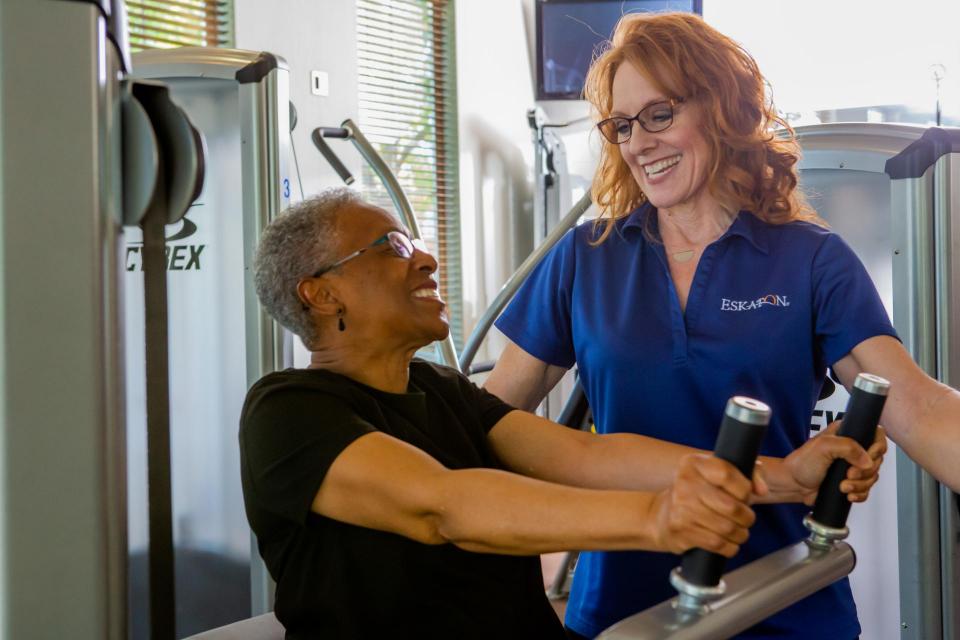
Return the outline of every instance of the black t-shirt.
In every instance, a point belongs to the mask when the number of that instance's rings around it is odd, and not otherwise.
[[[502,468],[487,442],[487,432],[512,408],[453,370],[416,359],[411,363],[409,393],[388,394],[326,370],[291,369],[266,375],[249,390],[241,417],[240,442],[242,483],[247,516],[259,543],[259,550],[277,586],[276,615],[287,630],[287,638],[357,639],[372,638],[563,638],[562,628],[544,595],[541,570],[537,557],[473,553],[451,545],[426,545],[395,534],[347,524],[312,513],[310,506],[332,462],[351,442],[377,430],[417,446],[449,469]]]

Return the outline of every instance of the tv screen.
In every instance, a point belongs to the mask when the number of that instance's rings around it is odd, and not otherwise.
[[[536,0],[537,44],[537,99],[581,99],[585,76],[597,48],[609,39],[616,24],[623,14],[638,12],[684,11],[702,14],[702,0]]]

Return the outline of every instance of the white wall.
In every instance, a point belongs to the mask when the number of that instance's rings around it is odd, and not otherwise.
[[[310,140],[310,133],[316,126],[338,126],[346,118],[356,118],[358,113],[356,30],[356,8],[354,0],[235,0],[236,48],[267,51],[285,58],[290,70],[290,98],[298,110],[299,120],[293,135],[304,191],[308,196],[325,187],[340,186],[342,182],[315,148]],[[330,144],[354,175],[358,175],[362,161],[350,142],[330,140]],[[310,89],[310,76],[312,69],[329,73],[329,97],[312,96]],[[299,189],[294,180],[293,195],[298,195]]]
[[[704,17],[713,26],[742,44],[754,57],[771,84],[777,106],[784,111],[804,112],[812,110],[886,104],[916,105],[932,112],[935,99],[935,86],[930,65],[940,63],[947,67],[947,75],[942,84],[946,113],[960,113],[960,40],[956,36],[956,27],[960,20],[960,3],[950,0],[912,0],[908,3],[885,0],[735,0],[704,0]]]
[[[359,106],[357,69],[356,4],[353,0],[235,0],[236,48],[271,52],[284,58],[289,68],[290,98],[298,111],[298,122],[292,134],[292,139],[304,195],[308,197],[325,188],[343,186],[342,181],[311,142],[310,133],[318,126],[339,126],[346,118],[357,119]],[[358,181],[363,161],[349,141],[331,139],[327,142]],[[315,70],[327,72],[329,81],[329,96],[318,96],[311,93],[311,73]],[[310,356],[298,339],[293,339],[294,366],[306,366]],[[300,188],[295,178],[291,178],[292,201],[299,200]]]

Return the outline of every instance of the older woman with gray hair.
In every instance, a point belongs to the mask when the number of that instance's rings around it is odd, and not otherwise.
[[[633,435],[600,436],[571,430],[507,405],[454,371],[413,357],[418,349],[447,335],[448,321],[434,275],[438,264],[386,211],[366,204],[348,190],[332,190],[294,207],[267,226],[258,249],[254,277],[260,301],[271,315],[301,338],[311,353],[310,367],[270,373],[250,388],[242,413],[240,435],[242,481],[247,515],[267,567],[277,583],[276,614],[291,638],[563,638],[564,632],[545,597],[537,553],[573,549],[642,549],[678,552],[697,546],[732,557],[755,517],[746,502],[768,492],[759,476],[750,481],[725,462],[687,449],[669,487],[651,484],[643,470],[672,445]],[[815,439],[786,464],[800,463],[817,484],[833,458],[842,457],[864,470],[874,467],[868,454],[851,440],[828,436]],[[855,493],[868,491],[870,477],[850,483]]]

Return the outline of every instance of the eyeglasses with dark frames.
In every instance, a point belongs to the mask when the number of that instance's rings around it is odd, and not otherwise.
[[[650,133],[662,132],[672,125],[674,118],[674,111],[676,106],[684,102],[684,98],[672,98],[668,100],[656,102],[647,106],[631,118],[619,116],[605,119],[598,123],[597,127],[603,136],[612,144],[618,145],[628,141],[632,134],[634,121],[638,123],[644,130]]]
[[[387,243],[397,257],[409,260],[417,250],[423,252],[427,251],[425,243],[420,239],[412,239],[403,232],[396,230],[391,230],[368,245],[350,254],[330,265],[317,270],[311,277],[319,277],[370,250]]]

